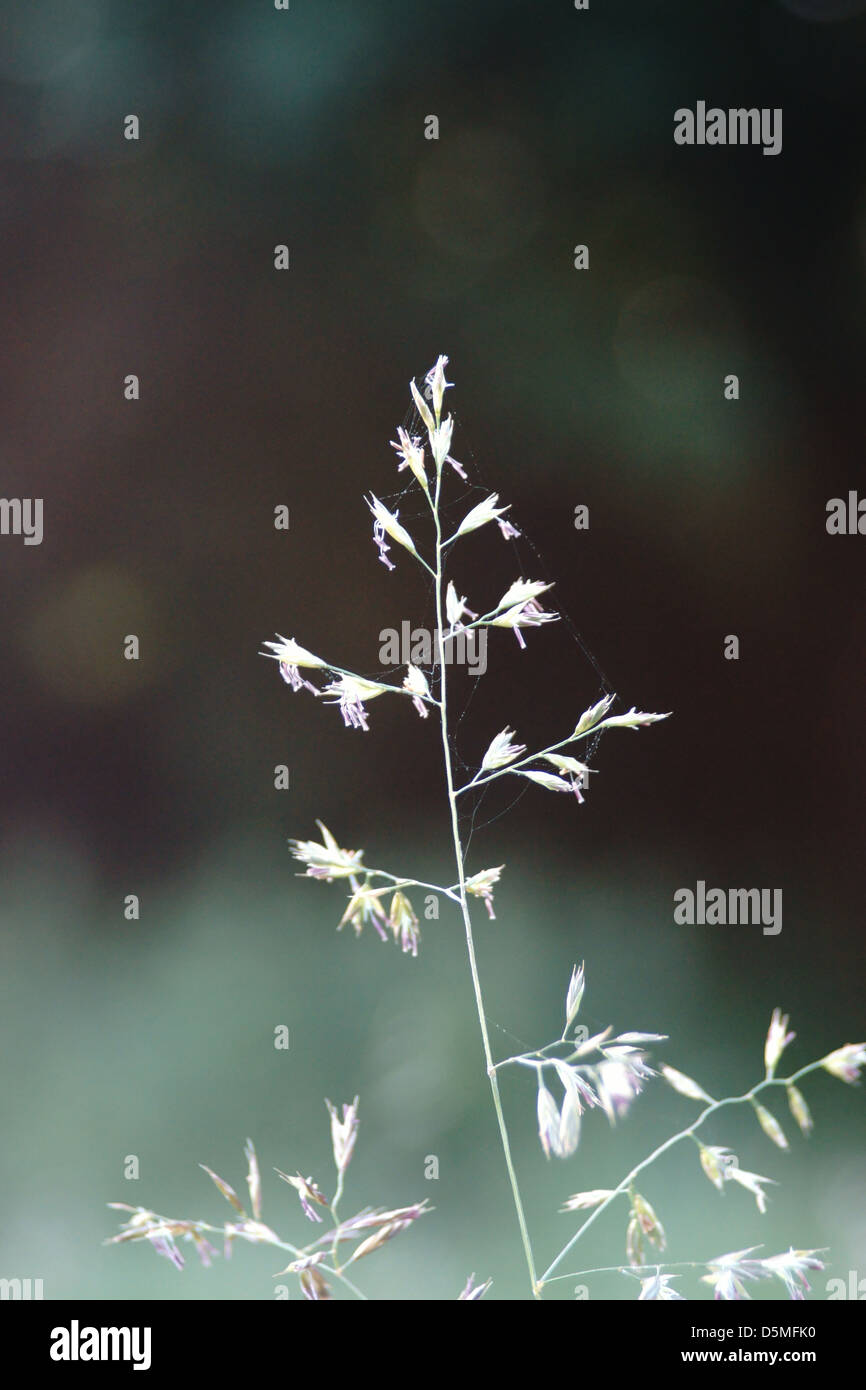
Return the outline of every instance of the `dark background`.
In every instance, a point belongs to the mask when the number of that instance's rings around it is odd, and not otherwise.
[[[280,1260],[252,1247],[209,1271],[175,1271],[141,1247],[103,1249],[117,1199],[218,1222],[228,1213],[197,1162],[241,1184],[243,1138],[254,1136],[265,1175],[265,1218],[294,1240],[308,1233],[274,1166],[332,1180],[324,1098],[361,1097],[362,1128],[345,1207],[432,1199],[437,1213],[358,1270],[371,1297],[453,1298],[473,1268],[502,1297],[524,1295],[522,1260],[483,1068],[459,922],[424,923],[420,959],[333,930],[344,906],[340,889],[296,879],[285,840],[313,834],[315,816],[374,863],[451,881],[437,733],[400,701],[373,703],[369,734],[344,731],[337,712],[290,692],[256,650],[278,631],[354,670],[377,672],[380,629],[430,619],[429,595],[403,554],[393,575],[376,562],[364,492],[390,497],[406,482],[388,445],[409,404],[407,384],[447,353],[457,459],[501,497],[542,556],[483,532],[454,555],[458,592],[490,600],[517,575],[557,578],[556,596],[625,708],[675,711],[663,726],[603,738],[585,806],[532,788],[503,820],[508,796],[483,802],[468,867],[507,863],[494,924],[477,914],[482,978],[499,1056],[554,1036],[572,963],[587,961],[586,1022],[671,1034],[660,1055],[722,1095],[754,1083],[772,1007],[791,1012],[796,1066],[863,1036],[863,537],[826,534],[826,500],[863,486],[865,6],[861,3],[565,3],[303,3],[56,3],[2,5],[2,494],[45,498],[44,544],[0,537],[2,577],[3,1257],[3,1276],[44,1278],[46,1297],[270,1298]],[[777,1105],[793,1149],[782,1155],[737,1111],[707,1137],[736,1149],[744,1166],[780,1179],[764,1218],[740,1189],[717,1195],[684,1149],[653,1170],[644,1187],[668,1229],[670,1260],[701,1259],[747,1245],[830,1247],[831,1275],[866,1274],[862,1095],[821,1074],[805,1087],[817,1124],[808,1146]],[[531,1076],[508,1077],[504,1095],[542,1266],[574,1228],[556,1209],[570,1192],[614,1183],[695,1109],[657,1083],[615,1132],[593,1114],[575,1159],[546,1164],[537,1144]],[[469,763],[506,722],[527,742],[557,738],[601,692],[598,673],[563,622],[529,635],[526,652],[496,633],[457,744]],[[784,108],[783,149],[675,147],[672,112],[696,104]],[[784,928],[675,926],[673,892],[696,883],[783,889]],[[573,1270],[624,1259],[622,1212],[596,1225]],[[634,1297],[622,1276],[602,1276],[592,1296]],[[274,764],[290,765],[291,791],[273,790]],[[291,271],[273,270],[275,244],[290,246]],[[141,140],[121,138],[126,114],[140,115]],[[141,921],[123,919],[127,893],[141,896]],[[123,1181],[125,1155],[140,1157],[141,1180]],[[141,660],[122,659],[127,633],[140,636]],[[573,269],[575,244],[589,244],[590,271]],[[140,375],[141,400],[123,399],[126,374]],[[271,1046],[279,1023],[292,1030],[288,1054]],[[741,637],[740,661],[722,658],[727,634]],[[740,375],[740,401],[722,398],[729,372]],[[292,512],[288,534],[271,524],[278,503]],[[574,530],[575,505],[590,507],[590,530]],[[439,1182],[423,1180],[428,1154],[440,1157]],[[426,115],[439,116],[440,140],[424,140]],[[473,684],[454,675],[461,709]]]

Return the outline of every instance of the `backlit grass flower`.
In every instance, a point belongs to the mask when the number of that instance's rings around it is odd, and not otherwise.
[[[481,898],[484,902],[490,919],[495,920],[495,914],[493,904],[493,888],[498,883],[504,864],[480,872],[465,880],[466,891],[473,896]]]
[[[330,1117],[333,1155],[338,1174],[344,1174],[349,1165],[356,1142],[359,1122],[358,1117],[359,1096],[356,1096],[351,1104],[343,1104],[341,1118],[336,1108],[329,1100],[325,1101]]]
[[[566,1031],[570,1027],[578,1015],[585,988],[585,977],[584,964],[579,967],[574,965],[568,988],[565,1007],[566,1021]]]
[[[453,433],[454,422],[452,416],[448,416],[430,432],[430,446],[437,469],[440,473],[448,457]]]
[[[530,769],[522,768],[514,770],[515,775],[524,777],[549,791],[568,793],[573,793],[580,805],[585,801],[581,791],[586,784],[585,778],[593,770],[573,758],[551,754],[543,754],[543,758],[565,775],[557,775],[538,769]]]
[[[398,520],[398,513],[392,513],[372,492],[369,498],[365,499],[374,519],[374,540],[380,551],[379,557],[391,571],[396,567],[387,559],[388,546],[384,541],[385,533],[416,557],[417,551],[411,536]]]
[[[395,939],[401,946],[404,953],[410,953],[413,957],[417,957],[420,938],[419,922],[410,901],[399,889],[393,895],[388,915],[388,923]]]
[[[515,732],[509,727],[505,727],[492,741],[484,755],[481,764],[481,770],[490,770],[504,767],[527,751],[526,745],[511,742]]]
[[[860,1079],[860,1070],[866,1063],[866,1043],[859,1044],[849,1044],[829,1054],[821,1060],[821,1065],[827,1072],[848,1084],[857,1084]]]
[[[403,681],[403,687],[412,698],[413,705],[421,717],[427,718],[429,713],[427,702],[431,700],[430,688],[424,673],[417,666],[409,664],[407,668],[407,674]]]
[[[618,1049],[613,1056],[609,1055],[594,1069],[599,1100],[611,1123],[625,1115],[634,1100],[643,1088],[644,1081],[655,1074],[644,1062],[641,1054],[623,1055],[623,1050]]]
[[[809,1108],[800,1090],[794,1084],[788,1084],[786,1091],[790,1110],[803,1135],[808,1137],[813,1128],[813,1122]]]
[[[248,1163],[247,1184],[254,1219],[258,1221],[261,1216],[261,1181],[259,1167],[255,1149],[252,1139],[247,1139],[245,1144],[244,1151]]]
[[[370,1213],[366,1223],[359,1221],[352,1228],[356,1231],[373,1226],[373,1233],[367,1237],[356,1247],[347,1263],[351,1264],[380,1248],[398,1234],[410,1228],[422,1215],[427,1214],[430,1209],[426,1201],[388,1212]],[[344,1223],[343,1227],[350,1236],[350,1223]]]
[[[560,1123],[560,1111],[552,1094],[543,1083],[539,1074],[539,1081],[537,1097],[537,1113],[539,1138],[544,1152],[547,1157],[558,1152]]]
[[[719,1191],[723,1190],[725,1181],[732,1166],[737,1166],[736,1156],[724,1146],[706,1146],[699,1143],[699,1155],[702,1168],[707,1177]]]
[[[308,1266],[299,1273],[299,1281],[302,1293],[305,1299],[309,1301],[331,1301],[331,1292],[328,1284],[319,1270],[313,1266]]]
[[[536,769],[516,769],[514,775],[523,777],[542,787],[546,790],[564,793],[569,793],[573,790],[571,781],[547,772]]]
[[[563,1205],[560,1209],[561,1212],[580,1211],[590,1209],[608,1200],[616,1195],[615,1189],[594,1189],[572,1195]]]
[[[388,916],[381,904],[380,897],[387,889],[376,889],[366,885],[362,886],[352,877],[351,882],[353,891],[337,929],[341,930],[348,922],[353,926],[356,936],[360,936],[364,925],[371,924],[382,940],[387,941],[387,934],[385,928],[388,924]]]
[[[701,1278],[713,1288],[713,1300],[734,1301],[748,1300],[750,1296],[745,1287],[745,1280],[754,1281],[769,1276],[760,1260],[750,1260],[746,1258],[757,1246],[724,1255],[708,1262],[708,1273]]]
[[[131,1212],[131,1216],[123,1223],[119,1232],[105,1241],[107,1245],[128,1243],[132,1241],[146,1241],[158,1255],[168,1260],[177,1270],[182,1270],[186,1264],[177,1243],[178,1239],[193,1244],[204,1267],[209,1267],[216,1252],[206,1237],[204,1223],[163,1217],[143,1207],[132,1207],[124,1203],[108,1203],[110,1208]]]
[[[501,597],[495,608],[494,612],[510,609],[536,599],[543,593],[548,591],[553,587],[552,583],[546,583],[542,581],[527,581],[521,578],[513,582]]]
[[[436,430],[436,423],[428,403],[424,398],[413,378],[410,382],[410,393],[417,411],[428,432],[429,436]]]
[[[462,620],[465,615],[475,620],[479,615],[468,608],[466,599],[458,597],[453,581],[449,581],[446,592],[445,606],[447,619],[452,633],[456,630],[460,630],[463,625]]]
[[[583,804],[584,798],[581,791],[588,785],[587,779],[590,773],[596,771],[573,757],[559,754],[545,754],[545,760],[558,769],[567,778],[570,789],[575,795],[579,803]]]
[[[434,365],[425,376],[425,383],[428,388],[436,417],[440,418],[445,390],[453,387],[453,383],[449,383],[445,378],[445,370],[449,360],[447,356],[440,355]]]
[[[466,1284],[461,1292],[458,1296],[458,1301],[477,1301],[482,1299],[491,1286],[493,1281],[489,1279],[479,1284],[475,1284],[475,1276],[473,1272],[469,1277]]]
[[[505,539],[518,537],[521,533],[505,519],[505,513],[509,510],[510,506],[500,508],[497,504],[499,499],[498,494],[492,494],[487,498],[479,503],[469,511],[463,519],[454,535],[454,539],[477,529],[492,521],[496,521]]]
[[[650,1203],[639,1192],[633,1192],[631,1199],[632,1214],[639,1226],[642,1235],[660,1250],[664,1250],[666,1245],[666,1237],[663,1227]]]
[[[638,1301],[651,1300],[667,1301],[684,1299],[684,1295],[670,1286],[671,1281],[679,1276],[657,1273],[655,1275],[641,1280],[641,1291],[638,1297]]]
[[[326,663],[303,648],[292,639],[286,639],[277,634],[278,641],[266,641],[263,645],[273,650],[259,654],[279,661],[280,676],[296,691],[304,687],[314,694],[319,694],[317,687],[300,676],[299,667],[322,668],[328,669]]]
[[[575,727],[573,738],[583,737],[592,731],[601,721],[611,707],[616,697],[611,694],[605,696],[594,705],[584,711]]]
[[[780,1148],[784,1150],[788,1148],[788,1141],[779,1123],[768,1109],[757,1102],[753,1102],[753,1107],[760,1125],[767,1137]]]
[[[307,865],[306,874],[311,877],[329,882],[336,878],[350,877],[363,870],[363,850],[355,851],[341,849],[332,834],[322,822],[317,820],[323,838],[321,843],[314,841],[290,840],[291,851],[294,857]]]
[[[539,595],[553,586],[539,582],[518,580],[514,583],[500,600],[494,616],[487,620],[490,626],[508,627],[512,629],[521,648],[526,646],[521,629],[538,627],[546,623],[558,620],[560,615],[555,612],[543,610],[537,599]]]
[[[395,564],[388,558],[390,547],[385,539],[385,530],[381,521],[377,517],[374,522],[373,539],[376,546],[379,552],[379,559],[391,572],[396,568]]]
[[[670,717],[670,712],[664,713],[649,713],[636,710],[634,707],[624,715],[606,717],[597,727],[602,728],[609,728],[620,727],[637,729],[665,719]]]
[[[765,1043],[764,1054],[765,1064],[768,1075],[772,1076],[776,1066],[784,1050],[796,1036],[793,1032],[787,1032],[789,1019],[787,1015],[783,1016],[779,1008],[775,1008],[773,1012]]]
[[[397,430],[398,436],[398,441],[391,441],[391,447],[395,449],[402,461],[398,466],[398,472],[408,467],[426,492],[428,485],[424,462],[424,449],[420,437],[410,436],[406,430],[401,427]]]
[[[711,1098],[701,1086],[690,1077],[665,1063],[661,1068],[661,1074],[670,1086],[681,1095],[694,1100],[712,1103]]]
[[[346,727],[358,728],[369,732],[365,702],[389,691],[387,686],[355,676],[344,675],[328,684],[320,694],[331,697],[328,703],[338,703]]]
[[[580,1121],[584,1106],[585,1096],[581,1077],[575,1069],[558,1059],[554,1059],[554,1067],[564,1090],[564,1099],[561,1107],[557,1151],[557,1156],[564,1158],[571,1156],[577,1149],[580,1136]]]
[[[798,1250],[790,1249],[786,1253],[764,1258],[761,1262],[766,1270],[780,1279],[784,1284],[791,1299],[797,1301],[805,1300],[804,1290],[809,1291],[811,1287],[806,1277],[806,1271],[824,1271],[825,1263],[818,1257],[821,1252],[816,1250]]]
[[[296,1190],[302,1210],[310,1222],[321,1223],[323,1218],[315,1209],[314,1204],[327,1207],[328,1201],[312,1178],[304,1178],[299,1172],[294,1175],[283,1173],[280,1169],[275,1169],[279,1176]]]
[[[767,1206],[767,1197],[762,1185],[775,1183],[773,1179],[752,1173],[741,1168],[736,1164],[731,1164],[724,1169],[725,1180],[736,1182],[752,1193],[755,1197],[759,1212],[765,1213]]]

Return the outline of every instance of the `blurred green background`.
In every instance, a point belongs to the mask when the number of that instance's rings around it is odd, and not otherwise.
[[[254,1138],[264,1174],[264,1219],[299,1242],[312,1233],[274,1167],[332,1182],[325,1098],[361,1101],[361,1129],[343,1209],[431,1200],[436,1212],[357,1268],[371,1298],[454,1299],[472,1270],[501,1298],[525,1296],[522,1258],[484,1070],[459,922],[425,923],[419,959],[334,929],[344,905],[340,888],[295,878],[286,838],[313,834],[315,816],[375,864],[451,881],[436,733],[402,706],[374,703],[368,735],[343,730],[337,712],[291,693],[256,649],[277,631],[368,675],[378,670],[379,630],[429,618],[429,595],[401,557],[394,575],[377,563],[362,494],[402,488],[389,442],[408,405],[407,383],[447,352],[457,459],[512,506],[527,575],[557,578],[556,596],[626,707],[675,710],[668,724],[603,739],[585,806],[531,789],[504,819],[508,797],[486,799],[473,830],[469,869],[506,862],[494,923],[477,913],[481,973],[498,1055],[545,1043],[557,1031],[572,963],[586,961],[585,1022],[670,1034],[659,1054],[721,1096],[757,1081],[771,1009],[792,1014],[794,1066],[863,1036],[863,539],[825,534],[825,502],[863,485],[865,5],[848,0],[710,4],[411,3],[173,4],[5,4],[0,81],[0,303],[8,353],[0,382],[5,497],[44,497],[44,544],[0,539],[2,681],[2,1276],[43,1278],[46,1298],[270,1298],[282,1259],[259,1247],[179,1273],[142,1246],[105,1248],[115,1199],[218,1222],[230,1214],[198,1162],[241,1189],[244,1138]],[[776,1151],[749,1115],[732,1112],[706,1134],[779,1183],[762,1218],[746,1191],[714,1192],[685,1145],[650,1173],[642,1189],[667,1228],[669,1260],[701,1259],[751,1245],[829,1248],[827,1277],[866,1276],[863,1095],[822,1074],[804,1085],[817,1127],[807,1143],[781,1111],[792,1151]],[[503,1093],[541,1266],[575,1227],[556,1210],[570,1192],[608,1185],[694,1113],[694,1105],[654,1082],[617,1129],[589,1114],[576,1158],[547,1163],[537,1143],[533,1078],[507,1073]],[[478,687],[456,673],[459,754],[470,763],[507,721],[526,742],[554,737],[600,694],[600,677],[563,623],[529,635],[526,652],[498,633]],[[673,110],[697,102],[784,108],[784,152],[674,147]],[[710,885],[783,888],[784,930],[675,926],[672,894],[700,878]],[[495,533],[454,556],[457,589],[470,597],[515,576],[514,559]],[[624,1260],[624,1214],[601,1219],[566,1272]],[[592,1297],[635,1297],[635,1285],[614,1274],[590,1282]],[[275,244],[290,246],[291,271],[273,271]],[[126,633],[142,640],[137,664],[121,658]],[[126,894],[141,895],[141,921],[123,919]],[[741,636],[741,660],[723,660],[725,635]],[[142,120],[138,143],[121,138],[128,112]],[[141,375],[141,400],[123,399],[126,374]],[[273,790],[277,763],[291,767],[291,791]],[[727,373],[740,375],[741,400],[722,399]],[[575,244],[590,246],[590,272],[573,269]],[[279,503],[292,512],[288,534],[271,525]],[[140,1157],[141,1179],[123,1180],[127,1154]],[[591,508],[588,532],[572,525],[577,504]],[[272,1047],[277,1025],[290,1028],[289,1052]],[[426,115],[439,116],[440,140],[424,140]],[[424,1181],[426,1156],[439,1157],[439,1181]]]

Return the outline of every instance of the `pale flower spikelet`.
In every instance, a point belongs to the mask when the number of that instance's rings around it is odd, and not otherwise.
[[[490,919],[495,920],[495,915],[493,903],[493,888],[498,883],[504,864],[480,872],[467,879],[465,883],[466,890],[470,895],[480,898],[484,901]]]
[[[429,713],[426,702],[430,702],[432,699],[428,682],[423,672],[416,666],[409,664],[407,668],[407,674],[403,681],[403,687],[412,698],[413,705],[422,718],[427,718]]]
[[[518,758],[527,751],[526,745],[511,743],[515,731],[506,726],[493,740],[482,758],[481,765],[481,770],[490,770],[503,767]]]
[[[410,436],[401,426],[398,430],[398,441],[391,441],[391,446],[395,449],[402,460],[398,467],[398,472],[408,467],[426,492],[429,488],[424,463],[424,449],[419,437]]]
[[[381,543],[382,533],[386,534],[413,555],[417,557],[417,551],[412,537],[399,521],[396,513],[393,513],[372,493],[366,502],[374,518],[374,537],[380,549],[380,557],[390,570],[395,567],[386,557],[387,546],[383,547]]]
[[[326,668],[326,663],[299,645],[292,639],[286,639],[278,635],[278,641],[265,641],[264,646],[273,649],[259,654],[277,660],[281,677],[295,691],[305,688],[315,695],[319,693],[317,687],[300,676],[299,667]]]
[[[494,493],[471,509],[464,517],[454,535],[454,539],[480,528],[492,521],[496,521],[505,539],[512,539],[520,535],[516,528],[506,520],[505,514],[511,507],[498,507],[499,496]]]
[[[307,865],[306,872],[308,876],[330,882],[336,878],[349,877],[363,870],[363,850],[355,851],[344,850],[340,848],[332,834],[321,821],[316,821],[322,834],[322,842],[294,840],[289,841],[294,857]]]
[[[322,692],[323,696],[331,696],[329,703],[338,703],[346,727],[369,731],[365,703],[389,691],[387,686],[355,676],[344,675],[327,685]]]
[[[784,1050],[796,1036],[793,1032],[787,1032],[789,1017],[781,1015],[781,1010],[776,1008],[773,1013],[766,1040],[764,1052],[765,1065],[768,1075],[772,1076]]]
[[[474,619],[478,619],[478,614],[468,608],[466,598],[458,597],[453,581],[449,581],[446,592],[445,606],[447,618],[451,633],[462,628],[464,615]]]

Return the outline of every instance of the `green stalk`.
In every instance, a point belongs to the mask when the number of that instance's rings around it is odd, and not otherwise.
[[[465,884],[464,857],[459,827],[451,754],[449,745],[443,603],[443,544],[439,508],[442,468],[438,468],[435,496],[431,503],[436,531],[436,558],[435,575],[438,655],[440,668],[440,722],[453,844],[459,883],[459,901],[464,924],[469,963],[488,1076],[506,1165],[527,1264],[533,1296],[540,1297],[529,1233],[511,1151],[510,1144],[487,1027]]]

